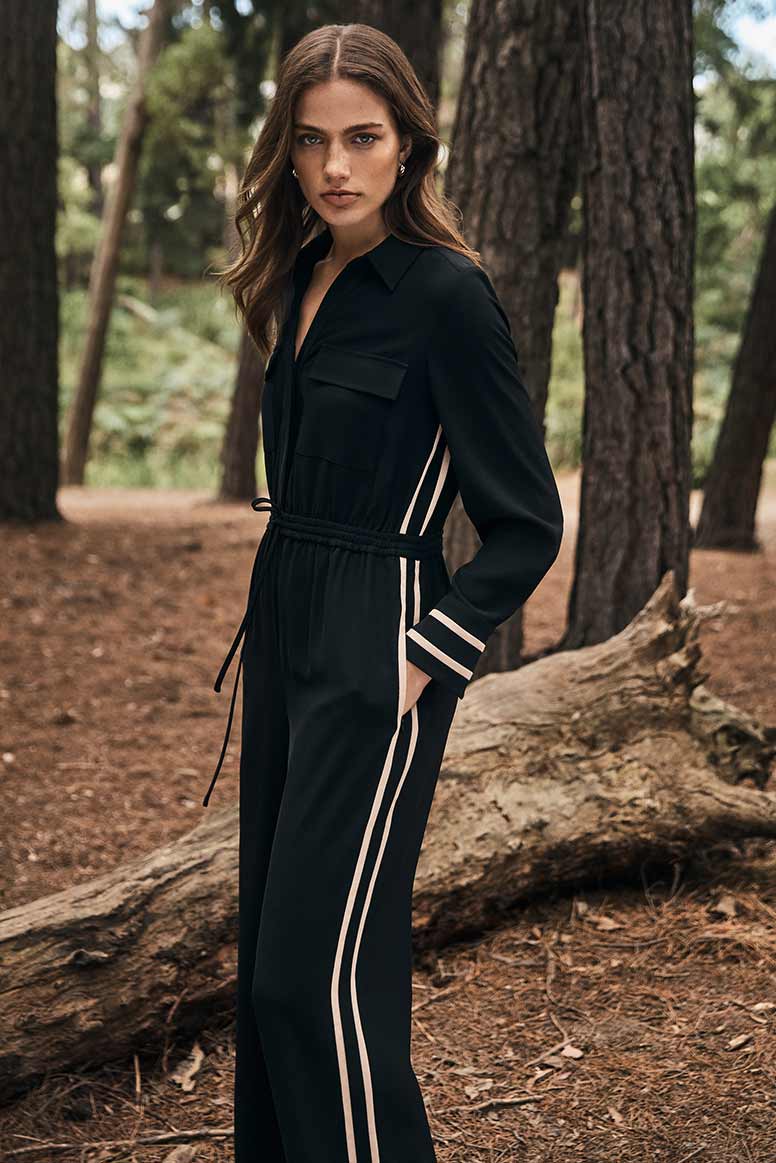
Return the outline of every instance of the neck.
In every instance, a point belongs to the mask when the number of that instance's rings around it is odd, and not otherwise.
[[[332,244],[329,251],[324,257],[323,261],[330,262],[336,267],[342,267],[354,258],[379,245],[391,232],[382,219],[377,223],[371,222],[359,223],[351,227],[332,227],[329,223],[327,226],[332,239]]]

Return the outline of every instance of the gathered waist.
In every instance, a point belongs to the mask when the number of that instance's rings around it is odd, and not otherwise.
[[[415,534],[376,530],[283,511],[268,497],[255,497],[250,504],[255,512],[270,512],[269,521],[259,544],[254,564],[246,609],[234,639],[220,669],[213,688],[218,693],[234,656],[244,638],[264,576],[271,544],[279,537],[289,537],[364,552],[421,559],[442,555],[443,545],[442,532]],[[218,762],[202,804],[207,806],[225,756],[232,723],[243,654],[240,649],[237,674],[232,692],[225,735]]]
[[[284,511],[272,505],[265,537],[271,528],[276,527],[279,535],[362,551],[392,556],[404,556],[416,559],[428,558],[442,553],[443,543],[441,531],[422,534],[413,534],[372,529]],[[268,498],[256,498],[252,505],[258,511],[265,511],[255,503]]]

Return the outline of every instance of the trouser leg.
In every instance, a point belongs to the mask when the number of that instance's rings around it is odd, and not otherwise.
[[[435,1157],[423,1101],[410,1059],[411,960],[411,896],[416,864],[444,748],[457,699],[439,683],[428,684],[415,707],[396,724],[398,668],[387,682],[385,671],[357,673],[366,627],[345,623],[345,614],[334,635],[341,659],[352,643],[351,666],[331,666],[328,688],[319,681],[289,685],[290,738],[287,778],[274,838],[259,929],[253,998],[287,1163],[433,1163]],[[402,633],[404,626],[395,607],[378,605],[390,625],[379,628],[380,636]],[[342,600],[352,619],[357,599],[345,593]]]
[[[288,723],[282,679],[276,648],[272,589],[267,578],[246,634],[243,661],[243,705],[240,777],[239,910],[236,1049],[234,1091],[234,1156],[236,1163],[286,1163],[259,1029],[252,1003],[252,986],[261,911],[272,844],[286,776],[288,745]]]
[[[418,857],[450,725],[457,701],[455,695],[434,681],[425,688],[416,706],[403,718],[403,730],[407,735],[407,754],[402,753],[399,783],[393,791],[381,830],[382,851],[374,854],[373,893],[367,904],[358,956],[354,1002],[358,999],[363,1035],[359,1072],[364,1091],[370,1152],[364,1155],[365,1160],[399,1163],[403,1160],[430,1163],[435,1157],[421,1092],[411,1064],[411,933],[412,889]]]

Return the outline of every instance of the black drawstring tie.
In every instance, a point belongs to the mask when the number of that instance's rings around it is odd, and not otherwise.
[[[278,529],[283,529],[286,537],[354,550],[389,556],[403,556],[413,559],[442,558],[442,530],[431,533],[414,534],[360,527],[281,510],[269,497],[257,497],[250,503],[255,511],[270,511],[270,517],[255,559],[245,614],[216,680],[214,690],[219,693],[224,678],[248,625],[264,572],[270,547],[266,543],[274,538]],[[241,650],[221,755],[203,804],[206,807],[220,770],[228,744],[243,656]]]
[[[222,684],[236,651],[246,631],[253,608],[254,603],[260,587],[267,547],[265,542],[276,525],[272,518],[277,509],[270,497],[256,497],[250,503],[255,512],[270,512],[270,519],[261,540],[254,566],[254,576],[251,580],[250,589],[246,610],[233,642],[220,669],[214,685],[215,692],[220,693]],[[237,671],[233,688],[225,735],[219,759],[208,790],[203,800],[203,806],[207,807],[225,756],[230,735],[243,657],[243,647],[240,651]],[[259,553],[263,559],[257,569],[256,565],[259,560]]]

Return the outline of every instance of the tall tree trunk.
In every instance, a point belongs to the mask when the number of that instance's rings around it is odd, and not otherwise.
[[[257,454],[261,396],[263,381],[263,363],[255,344],[246,328],[243,328],[240,345],[236,382],[222,448],[221,461],[223,468],[219,500],[241,500],[253,498],[256,494],[256,477],[255,466]]]
[[[5,0],[0,27],[0,142],[2,146],[0,193],[0,390],[0,520],[61,519],[56,506],[58,475],[58,292],[55,238],[57,195],[56,34],[57,0]]]
[[[748,550],[760,549],[755,533],[755,520],[763,466],[776,413],[776,231],[776,208],[775,204],[771,211],[759,268],[734,367],[726,410],[704,486],[703,505],[694,538],[696,546]]]
[[[693,136],[692,0],[583,0],[585,56],[583,75],[583,193],[585,228],[583,264],[585,393],[581,495],[575,573],[563,646],[569,648],[603,641],[622,629],[644,605],[666,571],[673,570],[681,594],[686,591],[688,571],[693,359],[693,276],[695,220]]]
[[[524,379],[539,421],[543,426],[550,370],[553,323],[558,297],[557,277],[563,261],[571,199],[576,187],[578,166],[580,45],[579,12],[576,0],[566,0],[554,5],[537,5],[528,0],[516,0],[496,5],[487,0],[473,0],[468,26],[461,88],[446,179],[446,192],[461,209],[467,242],[478,250],[509,317]],[[476,667],[475,678],[489,672],[515,669],[520,663],[522,643],[522,611],[516,613],[493,634]],[[480,542],[458,498],[445,529],[445,553],[453,570],[471,558]]]
[[[87,37],[85,50],[88,92],[87,121],[96,141],[99,137],[102,123],[101,114],[98,20],[96,0],[87,0],[86,11]],[[87,169],[89,184],[92,191],[92,211],[100,217],[104,210],[101,174],[101,167],[98,161],[92,160]]]
[[[342,24],[355,20],[354,0],[320,0],[312,5],[301,2],[288,2],[278,5],[276,9],[278,16],[277,60],[282,60],[288,51],[305,35],[311,30],[324,24],[334,22]]]
[[[261,394],[263,385],[263,365],[257,349],[246,328],[243,326],[238,355],[237,368],[228,421],[224,433],[221,455],[222,474],[218,499],[240,501],[251,498],[256,494],[256,460],[260,419]],[[224,208],[223,241],[224,250],[232,257],[240,253],[240,241],[235,225],[239,186],[239,173],[235,160],[227,158],[224,177]],[[219,125],[221,139],[223,143],[222,153],[227,154],[228,143],[236,140],[236,121],[234,105],[226,105],[220,110]]]
[[[390,36],[398,43],[412,64],[433,105],[437,107],[440,94],[440,85],[443,5],[441,0],[426,0],[421,5],[415,0],[357,0],[351,5],[353,13],[349,19],[373,26]]]
[[[229,418],[224,433],[221,455],[222,473],[218,499],[240,501],[256,496],[256,461],[263,380],[263,365],[257,349],[243,324]],[[240,87],[240,68],[244,60],[245,41],[256,35],[256,30],[249,28],[246,17],[232,11],[230,15],[235,75],[235,93],[217,108],[217,134],[221,155],[225,158],[224,173],[224,194],[223,247],[230,258],[235,258],[241,251],[240,239],[235,224],[240,181],[241,152],[237,152],[239,113],[237,97]]]
[[[165,30],[169,0],[155,0],[148,22],[140,41],[137,78],[126,112],[116,155],[117,178],[107,200],[101,239],[91,268],[87,332],[78,383],[70,411],[63,469],[66,484],[83,484],[92,420],[100,383],[106,335],[112,306],[124,225],[134,189],[143,138],[148,118],[145,101],[147,78],[161,48]]]

